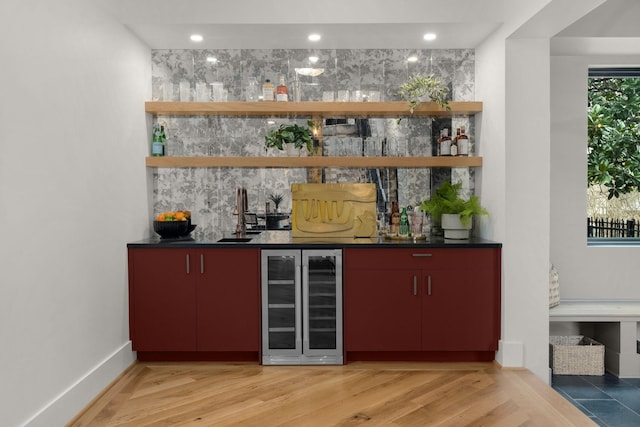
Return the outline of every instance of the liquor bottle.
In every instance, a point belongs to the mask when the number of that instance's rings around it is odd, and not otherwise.
[[[281,74],[278,86],[276,88],[276,101],[284,102],[288,101],[288,89],[285,82],[285,76]]]
[[[405,207],[403,207],[400,215],[399,230],[398,235],[401,236],[408,236],[410,228],[408,218],[407,211]]]
[[[451,156],[457,156],[459,151],[458,148],[458,139],[460,135],[460,128],[457,128],[457,130],[456,137],[452,140],[451,145]]]
[[[440,150],[440,155],[443,156],[450,156],[451,154],[451,139],[448,135],[448,129],[446,128],[442,130],[443,133],[441,138],[439,142]]]
[[[397,202],[392,202],[390,218],[390,226],[389,230],[391,235],[398,235],[399,231],[399,225],[401,216]]]
[[[458,155],[461,156],[468,156],[469,154],[469,140],[465,133],[465,126],[461,126],[460,131],[460,135],[457,139],[458,151]]]
[[[274,101],[274,86],[272,82],[268,79],[266,79],[262,86],[263,101]]]
[[[152,143],[151,152],[152,156],[164,156],[165,152],[164,148],[164,144],[161,138],[161,127],[156,124],[153,131]]]

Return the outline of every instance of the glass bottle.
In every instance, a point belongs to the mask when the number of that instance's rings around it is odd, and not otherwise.
[[[151,152],[152,156],[164,156],[165,152],[164,148],[164,144],[161,137],[161,128],[157,123],[154,127],[153,132]]]
[[[460,134],[460,128],[457,128],[457,131],[456,136],[451,142],[451,146],[450,150],[451,152],[451,156],[457,156],[458,154],[458,138]]]
[[[450,156],[451,154],[451,139],[448,135],[448,128],[444,128],[446,129],[443,129],[443,135],[439,144],[440,148],[440,155],[443,156]]]
[[[262,86],[262,89],[263,101],[274,101],[274,86],[272,82],[268,79],[266,79]]]
[[[398,235],[401,236],[405,237],[409,235],[410,228],[408,218],[407,211],[405,207],[403,207],[400,215],[399,230]]]
[[[460,135],[457,139],[458,151],[458,155],[461,156],[468,156],[469,154],[469,140],[465,133],[465,126],[463,125],[460,129]]]
[[[285,76],[281,74],[278,86],[276,88],[276,101],[284,102],[288,101],[288,90],[287,86],[285,82]]]
[[[398,235],[399,231],[399,225],[401,216],[397,202],[392,202],[391,209],[390,218],[389,216],[390,224],[389,231],[391,235]]]

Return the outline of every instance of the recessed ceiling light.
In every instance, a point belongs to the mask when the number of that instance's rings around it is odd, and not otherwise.
[[[315,56],[311,56],[308,58],[311,63],[317,63],[319,59],[319,57]]]
[[[424,40],[431,41],[436,39],[436,37],[437,37],[435,33],[427,33],[423,36]]]
[[[212,63],[216,63],[218,61],[216,57],[211,57],[211,56],[206,58],[206,61]]]
[[[202,42],[203,40],[203,36],[198,34],[194,34],[190,36],[190,40],[194,42]]]
[[[321,35],[317,34],[311,34],[308,36],[308,40],[311,41],[319,41],[321,39]]]
[[[415,55],[413,55],[407,58],[408,63],[409,62],[416,62],[418,61],[418,57]]]

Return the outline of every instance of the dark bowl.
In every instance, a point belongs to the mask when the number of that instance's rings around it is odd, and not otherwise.
[[[154,231],[158,234],[163,238],[175,238],[183,236],[188,235],[191,230],[190,223],[187,221],[154,221],[153,224]]]

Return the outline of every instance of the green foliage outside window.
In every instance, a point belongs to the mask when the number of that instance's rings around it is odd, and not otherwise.
[[[640,78],[610,78],[590,78],[588,94],[588,185],[600,184],[608,190],[608,199],[617,198],[621,195],[640,190]]]

